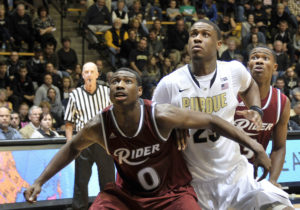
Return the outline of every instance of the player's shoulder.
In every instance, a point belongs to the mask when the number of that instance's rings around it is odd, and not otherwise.
[[[223,71],[228,71],[231,70],[229,71],[237,70],[235,71],[245,70],[247,71],[246,67],[240,62],[235,60],[229,61],[223,61],[217,60],[217,68],[222,70]]]
[[[189,72],[188,65],[185,65],[181,67],[177,69],[176,69],[171,73],[162,78],[161,81],[165,83],[172,83],[177,82],[181,80],[187,76],[188,76]]]

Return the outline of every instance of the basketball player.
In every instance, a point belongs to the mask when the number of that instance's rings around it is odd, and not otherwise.
[[[242,64],[236,61],[227,62],[217,61],[217,51],[221,45],[221,35],[219,27],[210,21],[202,19],[192,25],[188,45],[188,50],[192,59],[191,63],[180,68],[162,79],[155,90],[153,100],[158,103],[169,103],[184,108],[213,114],[233,123],[235,110],[238,104],[237,95],[241,96],[244,102],[250,109],[246,111],[248,119],[255,123],[259,129],[261,125],[261,117],[263,113],[260,107],[261,104],[259,94],[259,90],[255,82]],[[184,156],[188,167],[193,177],[192,184],[197,195],[200,206],[204,209],[214,209],[221,210],[230,208],[237,209],[259,209],[264,206],[278,202],[284,203],[286,207],[291,205],[287,194],[273,185],[269,182],[265,180],[258,182],[254,180],[256,173],[256,166],[254,163],[254,172],[255,176],[253,178],[253,167],[240,152],[239,145],[225,137],[219,135],[206,129],[192,129],[187,140],[187,147],[184,151]]]
[[[249,135],[263,145],[264,149],[266,149],[272,134],[272,142],[273,142],[271,155],[272,167],[271,166],[269,181],[280,188],[277,180],[281,172],[285,160],[286,144],[287,131],[290,114],[290,102],[287,96],[281,93],[279,89],[274,88],[270,86],[273,72],[277,70],[276,56],[271,49],[263,47],[257,47],[250,52],[248,66],[254,79],[258,85],[260,93],[261,103],[264,114],[262,120],[263,124],[261,130],[258,132],[254,125],[248,120],[242,117],[243,110],[247,109],[242,102],[238,105],[235,117],[235,125],[243,129]],[[246,148],[241,147],[241,149],[251,163],[253,160],[253,153]]]
[[[204,113],[181,109],[170,105],[156,105],[147,100],[139,100],[142,93],[140,76],[132,69],[122,68],[112,75],[110,86],[110,97],[113,105],[106,108],[91,121],[86,124],[74,138],[66,143],[56,155],[41,175],[24,193],[27,202],[34,202],[41,189],[42,185],[51,177],[75,158],[85,148],[92,144],[97,143],[106,149],[107,153],[113,156],[119,175],[116,182],[107,185],[103,192],[99,194],[90,209],[123,209],[183,209],[200,209],[193,188],[189,185],[191,178],[180,151],[178,151],[175,139],[171,133],[174,128],[202,128],[211,129],[230,138],[235,139],[252,150],[256,153],[256,164],[263,166],[266,171],[270,168],[270,160],[261,145],[247,136],[244,132],[218,117]]]

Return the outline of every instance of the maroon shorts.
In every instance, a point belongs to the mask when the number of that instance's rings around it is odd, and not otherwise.
[[[151,210],[155,209],[157,210],[161,209],[166,210],[199,210],[201,209],[197,201],[197,197],[192,187],[190,186],[186,186],[175,189],[165,194],[154,197],[142,197],[134,195],[124,190],[113,183],[106,184],[106,186],[104,191],[98,194],[98,195],[89,210],[111,209],[114,210],[124,210],[147,209]]]

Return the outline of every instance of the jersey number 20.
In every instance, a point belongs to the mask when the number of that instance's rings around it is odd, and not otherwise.
[[[208,141],[209,140],[213,142],[215,142],[219,139],[220,135],[214,132],[214,133],[207,134],[209,135],[205,137],[200,137],[201,135],[205,130],[206,129],[200,129],[196,131],[193,136],[194,142],[195,143],[204,143]]]

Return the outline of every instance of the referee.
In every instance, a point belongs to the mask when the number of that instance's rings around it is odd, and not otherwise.
[[[105,86],[97,85],[96,81],[99,75],[96,64],[89,62],[83,66],[82,77],[84,81],[84,85],[75,89],[71,92],[66,110],[64,119],[66,122],[66,139],[71,141],[74,124],[76,132],[79,132],[83,126],[101,110],[110,104],[109,94],[109,89]],[[91,174],[91,169],[94,162],[97,164],[100,190],[103,190],[107,182],[114,182],[114,164],[112,158],[106,154],[106,152],[100,145],[94,144],[81,152],[80,156],[75,161],[75,179],[73,201],[72,206],[73,210],[88,210],[88,184]]]

